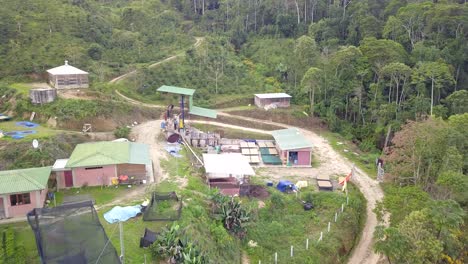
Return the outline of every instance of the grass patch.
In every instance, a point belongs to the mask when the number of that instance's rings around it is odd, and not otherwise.
[[[8,85],[12,88],[13,88],[19,93],[23,95],[29,96],[29,91],[34,88],[34,87],[27,83],[15,83]]]
[[[243,130],[224,127],[213,125],[197,123],[191,123],[190,125],[198,129],[206,132],[211,131],[218,131],[222,130],[224,133],[224,138],[239,139],[247,138],[251,139],[268,140],[273,140],[272,136],[268,134],[259,133],[248,131]]]
[[[357,146],[345,139],[340,135],[336,133],[326,132],[321,135],[328,140],[333,149],[346,158],[354,163],[358,167],[368,174],[371,178],[376,179],[377,175],[377,169],[375,165],[375,161],[380,155],[380,153],[370,152],[366,153],[359,150]],[[342,144],[338,143],[341,142]]]
[[[37,131],[37,133],[29,135],[22,139],[16,140],[8,136],[5,136],[1,139],[3,140],[22,141],[31,141],[36,138],[47,138],[55,135],[59,132],[56,130],[52,129],[42,126],[44,125],[39,125],[38,127],[32,128],[28,128],[16,125],[16,121],[7,121],[5,122],[0,122],[0,130],[5,131],[3,132],[22,131],[33,130]]]
[[[99,206],[108,203],[133,190],[132,188],[129,188],[125,185],[121,185],[117,186],[101,187],[97,186],[78,188],[73,188],[65,190],[61,190],[56,193],[57,205],[63,204],[63,199],[65,196],[88,195],[92,197],[95,201],[95,204]]]

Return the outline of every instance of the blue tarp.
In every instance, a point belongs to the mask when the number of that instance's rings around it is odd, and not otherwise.
[[[296,186],[291,182],[286,180],[280,180],[277,186],[277,189],[282,192],[290,191],[295,190],[297,190]]]
[[[16,126],[20,126],[28,128],[34,128],[39,126],[40,125],[32,122],[26,121],[22,121],[20,122],[16,122]]]
[[[141,207],[140,205],[137,205],[133,206],[127,206],[125,207],[117,206],[113,208],[109,211],[104,214],[104,218],[107,222],[111,223],[122,222],[126,221],[131,218],[136,216],[139,213],[141,213]]]
[[[7,136],[9,136],[15,139],[20,139],[24,138],[24,137],[32,134],[36,134],[38,132],[35,130],[28,130],[24,131],[17,131],[5,132],[3,133]]]
[[[183,156],[179,154],[179,152],[181,149],[180,145],[178,144],[174,145],[169,145],[165,146],[165,150],[171,154],[173,156],[178,158]]]

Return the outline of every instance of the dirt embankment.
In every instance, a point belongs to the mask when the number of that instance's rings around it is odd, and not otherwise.
[[[287,125],[292,126],[303,128],[314,131],[314,132],[327,131],[328,128],[325,122],[316,117],[311,117],[304,114],[298,111],[292,114],[290,110],[276,109],[268,110],[268,111],[258,108],[260,109],[246,110],[229,111],[228,114],[239,116],[243,116],[255,119],[279,123]]]

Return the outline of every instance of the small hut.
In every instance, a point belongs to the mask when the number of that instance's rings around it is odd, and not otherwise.
[[[65,61],[65,64],[61,66],[47,70],[49,78],[49,82],[51,86],[55,87],[57,89],[68,89],[85,88],[89,88],[88,72],[79,69],[68,64],[68,61]]]
[[[274,105],[277,107],[288,107],[290,106],[290,102],[291,96],[285,93],[267,93],[263,94],[255,94],[255,96],[254,101],[256,106],[262,108],[267,106]]]
[[[57,94],[56,89],[51,88],[47,87],[49,88],[41,88],[31,89],[30,92],[30,98],[32,103],[35,104],[41,104],[53,102],[55,99]]]
[[[276,142],[276,147],[280,157],[287,165],[294,166],[304,166],[309,167],[311,166],[312,152],[312,143],[306,138],[302,134],[297,128],[290,128],[286,129],[276,130],[271,132]]]

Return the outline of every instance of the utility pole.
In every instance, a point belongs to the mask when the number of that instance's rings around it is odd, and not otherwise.
[[[121,253],[120,258],[122,264],[124,264],[124,251],[125,253],[124,244],[123,229],[123,225],[121,221],[119,221],[120,240]]]

